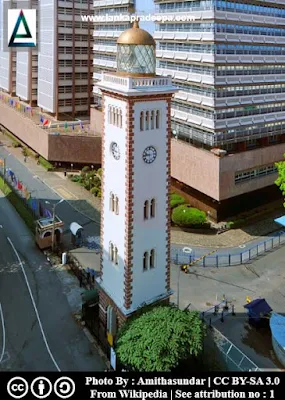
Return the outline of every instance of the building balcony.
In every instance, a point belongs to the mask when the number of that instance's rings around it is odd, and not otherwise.
[[[117,39],[123,31],[124,30],[108,31],[110,30],[105,31],[101,30],[94,30],[93,33],[93,37],[102,38],[115,38]]]
[[[157,40],[165,40],[182,41],[186,40],[197,41],[201,42],[202,41],[209,41],[213,42],[215,40],[214,33],[215,32],[202,32],[198,31],[189,33],[189,32],[180,32],[174,31],[176,32],[166,31],[155,31],[153,37]]]
[[[203,127],[205,128],[214,130],[215,128],[215,121],[211,119],[207,118],[197,115],[192,114],[189,112],[188,114],[187,112],[171,108],[171,117],[189,124],[193,124],[197,126],[198,127]]]
[[[215,106],[215,102],[213,97],[209,97],[201,95],[195,94],[196,93],[191,93],[181,90],[174,95],[175,100],[181,100],[185,102],[186,101],[197,104],[202,105],[209,107],[213,107]]]
[[[248,25],[250,23],[256,24],[275,25],[273,26],[279,25],[284,26],[285,24],[285,20],[284,18],[269,16],[267,15],[249,14],[238,12],[239,13],[217,10],[215,12],[215,18],[218,20],[222,21],[224,20],[228,22],[226,23],[236,22],[240,22],[238,23],[244,22]]]
[[[277,44],[275,45],[285,44],[285,36],[279,36],[273,37],[275,36],[261,35],[239,34],[229,33],[217,32],[215,35],[215,41],[225,42],[229,42],[233,43],[236,42],[240,44],[241,43],[245,43],[268,44]]]
[[[214,85],[214,76],[212,75],[203,75],[201,74],[184,71],[180,71],[163,68],[157,68],[156,71],[158,75],[166,76],[170,76],[174,79],[179,79],[177,80],[192,82],[211,85]]]
[[[96,80],[101,80],[102,78],[102,73],[97,73],[93,72],[93,79]]]
[[[117,50],[116,46],[107,46],[103,45],[99,44],[101,45],[94,44],[93,46],[93,50],[95,51],[111,53],[116,53],[117,51]]]
[[[249,64],[253,64],[257,63],[262,64],[281,64],[285,63],[285,56],[283,55],[248,55],[242,54],[244,55],[232,54],[216,54],[215,58],[215,62],[218,63],[226,63],[233,64],[231,63]]]
[[[131,0],[102,0],[96,1],[98,0],[94,1],[93,6],[94,9],[98,8],[100,9],[103,7],[118,6],[122,5],[123,6],[129,5],[133,5],[135,1]]]
[[[116,69],[117,67],[117,62],[115,61],[104,60],[100,59],[95,59],[94,57],[93,61],[93,65],[97,65],[99,66],[112,68]]]
[[[214,54],[193,52],[185,52],[166,50],[156,50],[156,55],[158,59],[169,59],[178,60],[191,61],[203,63],[214,63],[215,59],[215,58]]]
[[[229,76],[217,76],[215,79],[215,83],[218,85],[231,85],[261,83],[280,83],[285,82],[285,74],[267,74],[263,75],[247,75],[241,76],[243,75]]]
[[[260,114],[249,116],[242,117],[230,118],[223,120],[217,120],[216,123],[216,129],[231,129],[235,127],[246,126],[250,126],[254,124],[258,124],[274,122],[280,121],[285,119],[285,112],[276,112],[274,113]]]
[[[215,102],[217,107],[228,107],[235,106],[250,105],[268,103],[280,102],[285,101],[285,93],[276,93],[274,94],[264,94],[258,95],[240,96],[230,97],[216,98]]]

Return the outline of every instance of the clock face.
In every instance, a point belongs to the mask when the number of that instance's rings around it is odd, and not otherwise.
[[[111,150],[113,157],[117,160],[121,159],[120,158],[120,150],[118,144],[114,142],[112,142],[111,146]]]
[[[156,158],[157,154],[157,150],[152,146],[150,146],[146,148],[143,153],[143,159],[145,163],[150,164],[154,162]]]

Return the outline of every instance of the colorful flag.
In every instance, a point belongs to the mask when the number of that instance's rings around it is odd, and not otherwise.
[[[80,121],[80,126],[82,130],[84,127],[82,121]]]
[[[68,127],[68,125],[66,121],[64,125],[65,131]]]
[[[72,125],[72,129],[74,132],[75,127],[73,123]]]
[[[43,126],[47,126],[49,123],[48,119],[45,119],[43,122]]]
[[[43,117],[41,115],[40,117],[40,122],[43,123],[44,121]]]
[[[29,200],[31,196],[31,193],[27,191],[25,193],[26,200]]]
[[[35,211],[37,211],[37,200],[36,199],[32,199],[31,208]]]
[[[17,188],[20,190],[22,190],[22,185],[20,181],[18,181]]]

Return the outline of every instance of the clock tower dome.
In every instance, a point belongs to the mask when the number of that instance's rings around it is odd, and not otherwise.
[[[149,33],[140,29],[137,20],[133,27],[122,33],[117,42],[117,73],[104,73],[98,87],[102,90],[103,108],[102,169],[101,248],[101,274],[99,280],[99,314],[101,325],[109,334],[109,338],[115,336],[117,329],[126,319],[143,306],[161,301],[168,301],[171,294],[170,283],[170,215],[169,200],[170,178],[171,116],[171,97],[178,90],[172,84],[171,77],[156,76],[155,41]]]

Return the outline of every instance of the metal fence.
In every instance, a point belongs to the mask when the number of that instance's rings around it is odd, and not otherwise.
[[[188,264],[197,265],[205,267],[222,267],[240,265],[247,263],[252,260],[280,246],[285,244],[285,231],[279,231],[273,235],[268,239],[266,241],[260,242],[243,251],[233,251],[232,253],[211,255],[207,255],[203,256],[195,257],[195,252],[188,254],[184,253],[182,249],[171,249],[171,262],[178,265]]]

